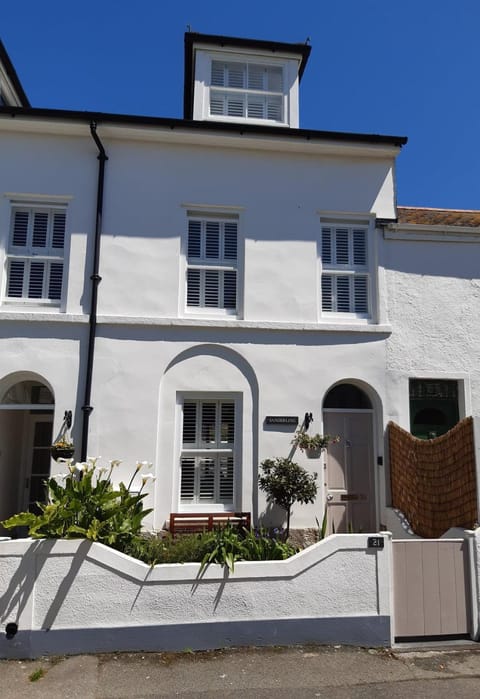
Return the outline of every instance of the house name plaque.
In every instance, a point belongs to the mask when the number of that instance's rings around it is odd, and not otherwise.
[[[265,421],[266,425],[298,425],[299,420],[298,416],[266,416]]]

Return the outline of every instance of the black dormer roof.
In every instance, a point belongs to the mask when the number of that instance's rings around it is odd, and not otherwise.
[[[192,32],[185,32],[184,97],[184,119],[192,119],[193,115],[194,81],[194,45],[214,45],[220,48],[227,47],[232,47],[245,49],[258,50],[265,52],[288,54],[301,57],[299,69],[299,79],[301,79],[311,51],[311,46],[305,43],[287,43],[262,40],[228,37],[217,35],[211,35]]]
[[[23,88],[13,65],[3,43],[0,38],[0,63],[3,67],[15,92],[17,97],[20,102],[22,107],[29,108],[31,105]]]

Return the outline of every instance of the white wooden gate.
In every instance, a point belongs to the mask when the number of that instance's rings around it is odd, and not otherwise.
[[[468,543],[462,539],[443,539],[439,540],[393,540],[394,598],[394,633],[396,639],[418,637],[466,636],[470,633],[470,621],[471,597],[469,579],[469,570]]]

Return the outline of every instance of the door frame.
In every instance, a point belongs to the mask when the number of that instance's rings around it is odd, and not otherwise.
[[[375,407],[362,409],[346,408],[322,408],[322,431],[324,431],[325,420],[324,417],[325,413],[368,413],[372,415],[372,432],[371,436],[372,444],[372,462],[371,466],[373,478],[372,481],[373,492],[372,496],[373,504],[374,526],[376,532],[380,526],[380,491],[378,457],[378,445],[377,436],[378,432],[377,421],[378,414]],[[324,465],[324,484],[326,481],[326,475],[327,465],[325,460]],[[324,495],[325,503],[328,488],[328,484],[324,488]],[[370,399],[373,405],[373,401],[363,387],[359,386],[366,394]]]
[[[31,480],[31,474],[33,454],[33,446],[36,422],[51,422],[52,426],[52,432],[53,434],[54,415],[54,411],[49,412],[45,412],[41,408],[42,412],[37,413],[33,412],[30,413],[25,411],[23,431],[24,437],[22,450],[21,467],[21,471],[19,474],[19,486],[17,503],[19,507],[18,511],[28,511]],[[27,477],[29,481],[28,489],[26,483]],[[51,462],[50,464],[50,474],[51,472]]]

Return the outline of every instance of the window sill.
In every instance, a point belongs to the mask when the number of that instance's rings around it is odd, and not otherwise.
[[[240,320],[234,317],[224,317],[220,319],[192,318],[166,318],[123,316],[110,316],[102,315],[97,318],[98,324],[111,325],[134,325],[172,327],[223,328],[302,332],[315,332],[319,333],[330,332],[346,332],[378,334],[391,334],[392,328],[390,324],[374,324],[359,320],[355,321],[320,321],[316,323],[305,323],[270,321],[252,321]]]
[[[5,321],[18,321],[29,322],[33,321],[75,323],[88,323],[89,317],[85,314],[80,314],[64,313],[57,307],[51,307],[51,310],[46,310],[46,307],[39,307],[33,306],[23,307],[22,309],[3,306],[0,309],[0,320]]]

